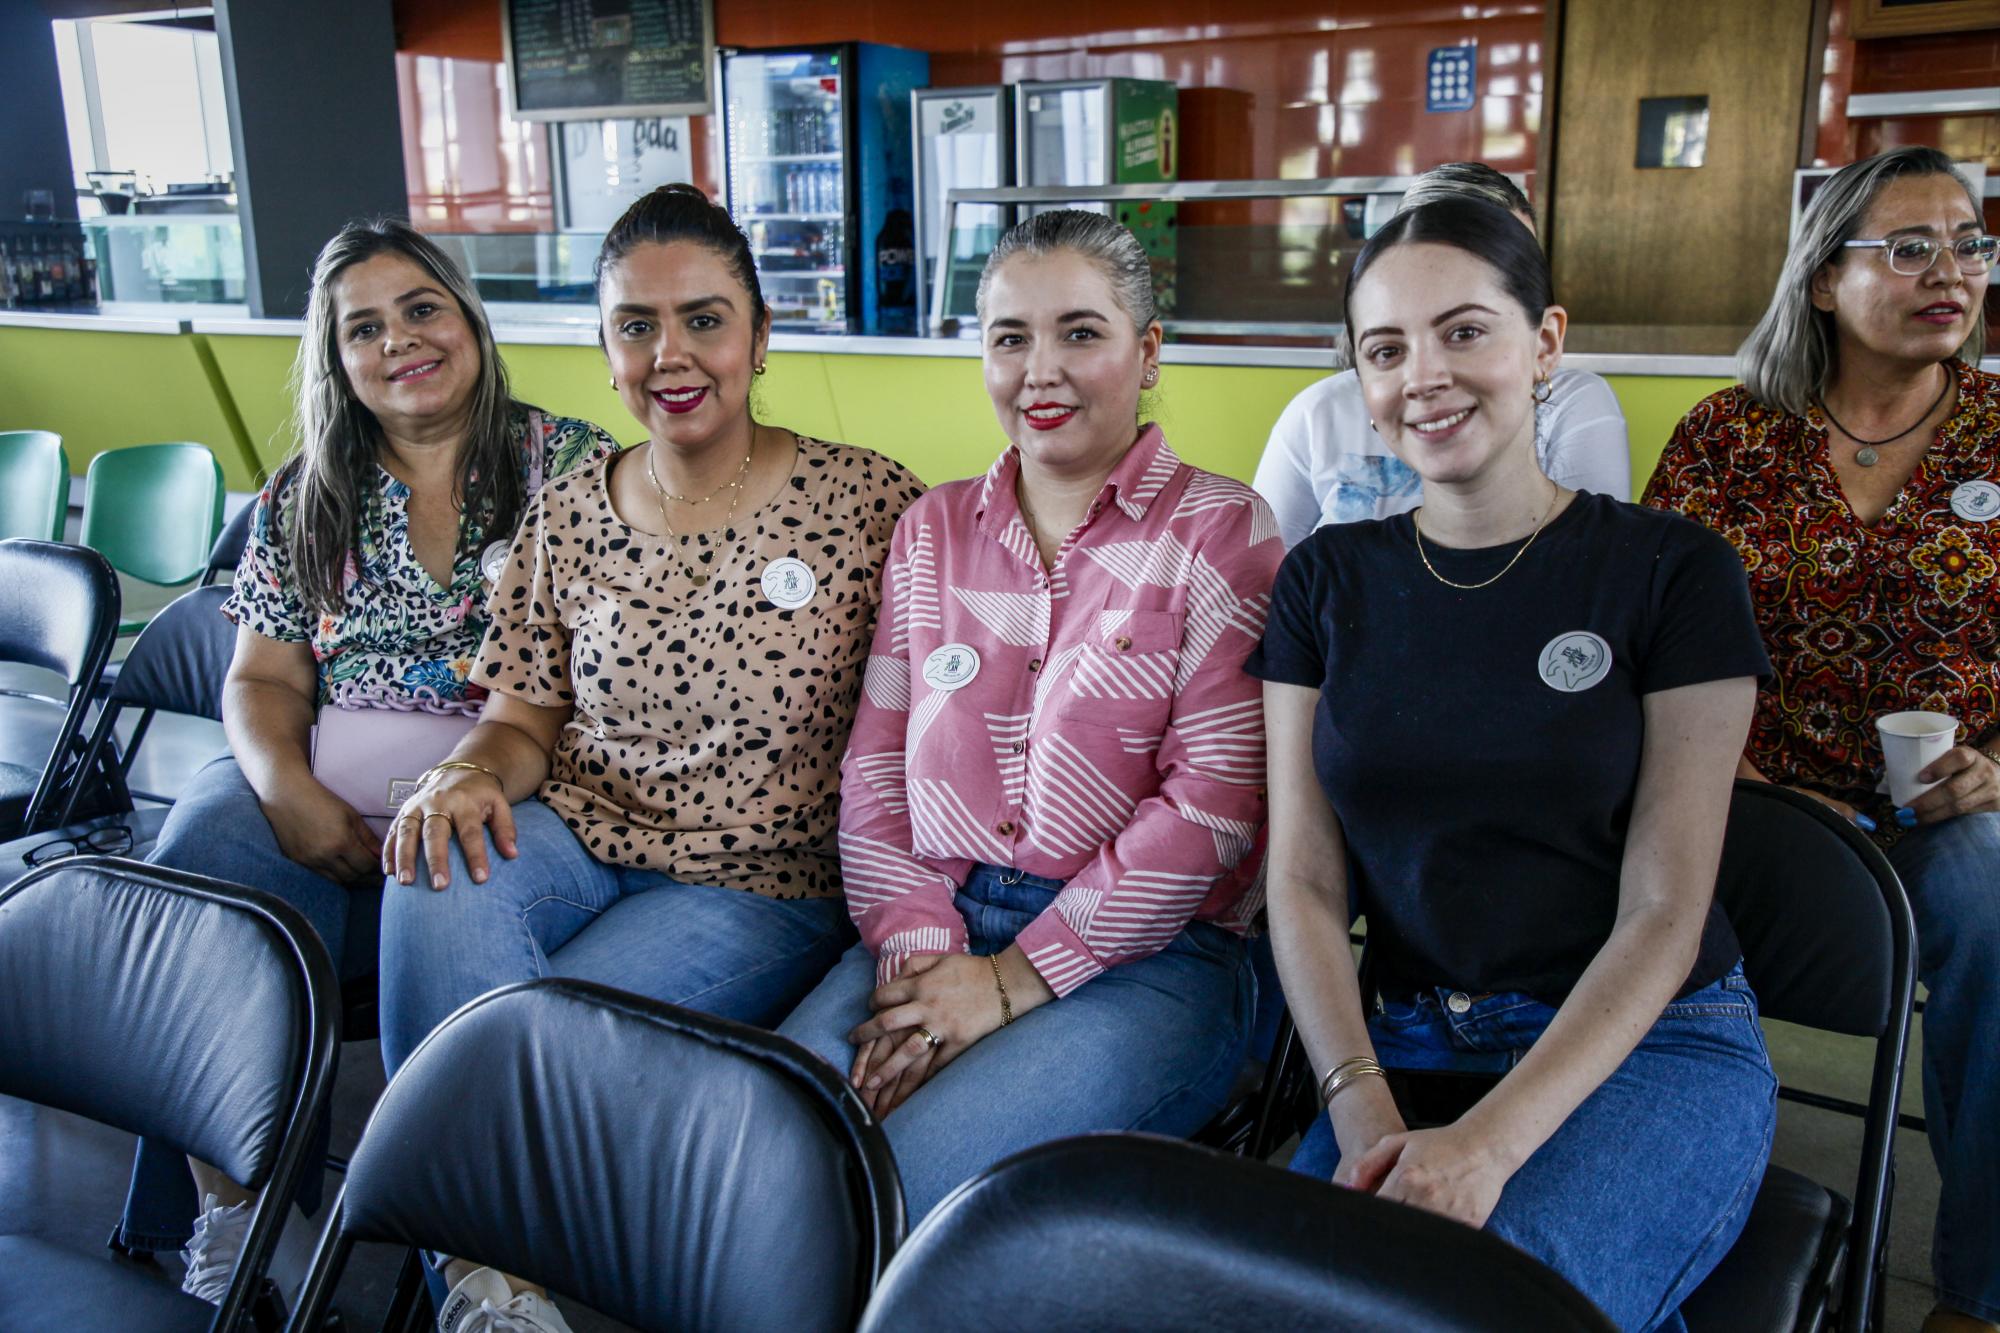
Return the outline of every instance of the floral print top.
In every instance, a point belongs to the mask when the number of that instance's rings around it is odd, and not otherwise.
[[[448,587],[440,587],[417,560],[409,540],[408,487],[378,466],[375,491],[366,497],[360,549],[349,553],[344,582],[345,609],[315,616],[308,609],[279,529],[292,519],[293,486],[268,485],[262,494],[224,613],[240,626],[282,642],[309,642],[318,668],[318,703],[366,704],[401,697],[446,704],[476,705],[487,693],[467,679],[488,623],[482,558],[489,545],[510,546],[513,533],[486,534],[476,522],[463,533]],[[619,444],[600,427],[516,403],[509,420],[510,435],[520,450],[531,501],[539,483],[618,452]]]
[[[1887,802],[1875,792],[1883,763],[1874,720],[1905,708],[1949,713],[1962,723],[1961,740],[1981,738],[2000,718],[2000,378],[1960,365],[1958,409],[1940,428],[1912,477],[1877,523],[1863,524],[1848,504],[1829,457],[1825,421],[1816,409],[1803,418],[1765,407],[1738,385],[1704,399],[1680,422],[1645,491],[1644,502],[1691,516],[1732,540],[1747,567],[1758,620],[1775,670],[1761,690],[1746,753],[1765,775],[1778,783],[1808,787],[1872,811]]]

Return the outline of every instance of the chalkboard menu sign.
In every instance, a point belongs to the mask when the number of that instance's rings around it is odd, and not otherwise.
[[[712,109],[711,81],[714,51],[712,0],[502,0],[504,37],[513,115],[522,120],[562,121],[628,117],[708,114]]]

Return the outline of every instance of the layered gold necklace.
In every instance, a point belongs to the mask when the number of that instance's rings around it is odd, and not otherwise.
[[[669,500],[693,507],[705,506],[726,490],[731,491],[731,501],[723,526],[725,533],[732,524],[740,502],[742,488],[754,453],[755,436],[753,427],[752,441],[737,472],[731,480],[717,487],[706,495],[696,498],[669,492],[659,478],[654,463],[654,451],[658,445],[648,442],[646,461],[648,474],[655,488],[660,520],[669,544],[688,579],[698,588],[704,587],[709,580],[708,573],[697,571],[686,557],[686,538],[676,535],[668,515],[667,504]]]

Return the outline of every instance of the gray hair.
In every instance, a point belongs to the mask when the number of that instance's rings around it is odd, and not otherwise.
[[[1947,155],[1929,146],[1903,146],[1851,164],[1827,179],[1806,210],[1783,265],[1770,305],[1738,353],[1738,374],[1750,395],[1765,406],[1803,416],[1836,370],[1837,338],[1832,315],[1813,306],[1811,289],[1814,278],[1826,265],[1840,261],[1845,242],[1854,238],[1867,211],[1888,182],[1905,177],[1950,176],[1963,189],[1976,217],[1982,215],[1981,202]],[[1976,311],[1971,334],[1955,355],[1976,367],[1984,350],[1984,320]]]
[[[975,301],[978,317],[985,322],[990,284],[1005,262],[1019,254],[1041,258],[1062,251],[1074,252],[1100,268],[1119,307],[1141,333],[1158,318],[1150,262],[1139,241],[1128,228],[1102,213],[1074,209],[1059,209],[1039,213],[1006,231],[987,258],[977,288]]]
[[[1399,213],[1442,199],[1464,197],[1476,198],[1516,214],[1531,214],[1531,205],[1524,193],[1504,174],[1481,161],[1443,163],[1420,175],[1404,195],[1397,209]]]
[[[467,413],[467,435],[459,453],[456,488],[469,520],[510,537],[525,503],[525,481],[507,426],[514,401],[480,297],[457,265],[435,244],[399,218],[349,222],[324,246],[315,263],[303,334],[289,380],[299,435],[293,454],[278,468],[271,490],[274,499],[289,482],[296,492],[289,528],[278,531],[299,580],[298,594],[314,611],[339,611],[345,604],[343,574],[349,551],[359,550],[368,497],[377,485],[375,468],[382,437],[379,423],[353,392],[340,357],[334,283],[349,267],[387,253],[403,257],[427,273],[458,304],[478,343],[479,371]]]

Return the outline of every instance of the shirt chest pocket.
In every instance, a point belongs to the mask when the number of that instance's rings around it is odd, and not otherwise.
[[[1064,697],[1056,712],[1061,725],[1115,730],[1132,738],[1156,738],[1163,733],[1175,696],[1185,612],[1108,608],[1098,613],[1089,633],[1078,647],[1076,659],[1064,683]]]

